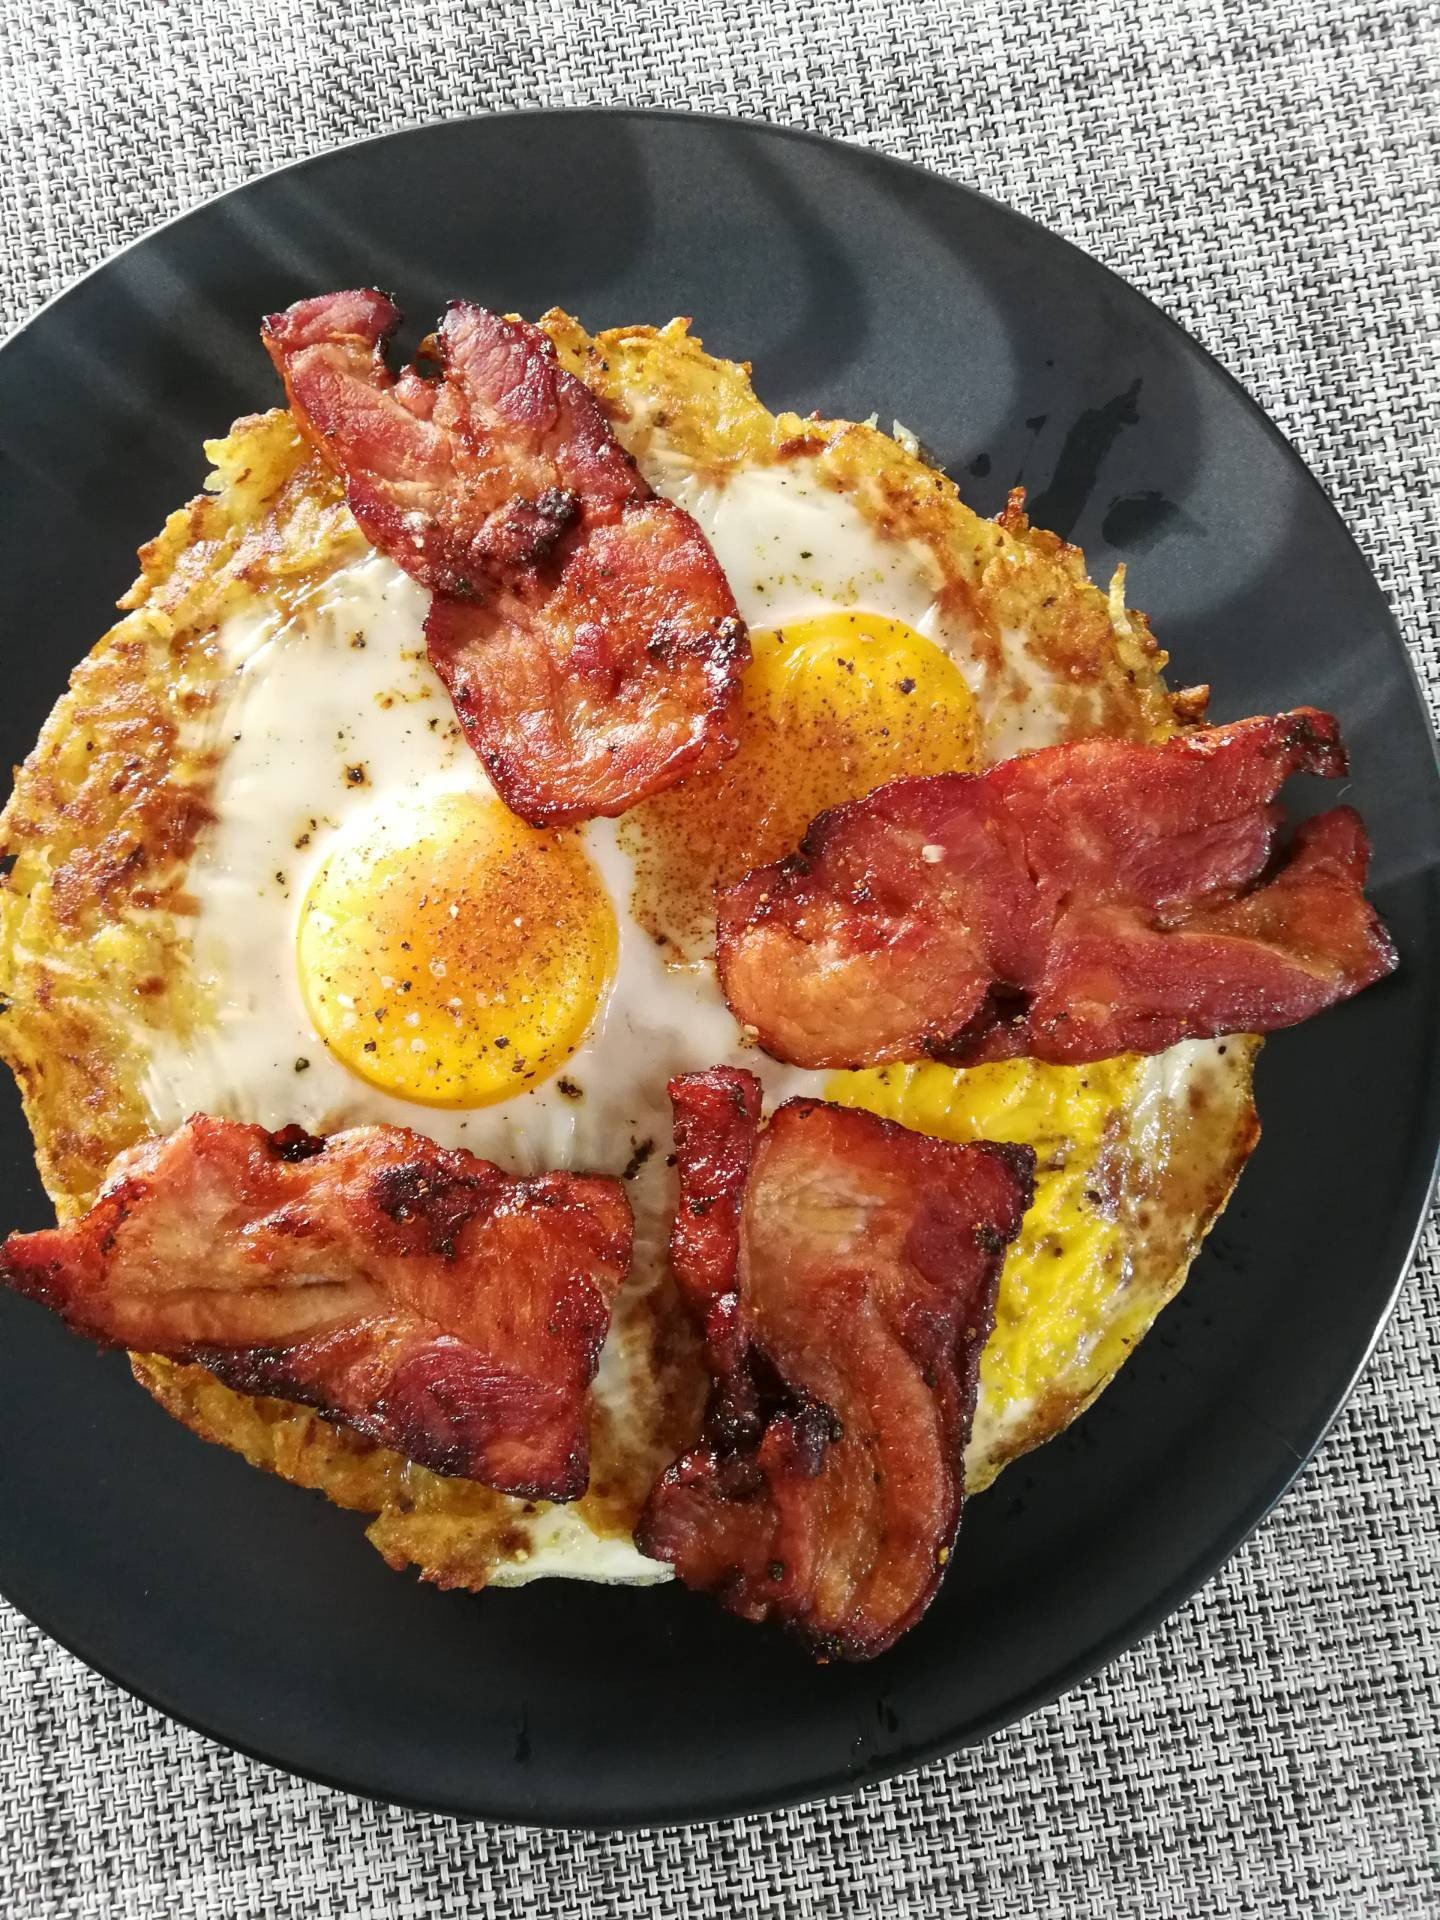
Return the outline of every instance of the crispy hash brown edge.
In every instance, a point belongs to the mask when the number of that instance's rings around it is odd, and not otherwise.
[[[182,1033],[205,1013],[188,975],[185,868],[207,816],[212,762],[193,748],[219,675],[217,623],[254,593],[284,602],[367,550],[333,478],[307,449],[283,409],[242,420],[205,450],[215,467],[204,493],[176,512],[146,548],[122,618],[78,667],[17,778],[0,823],[0,850],[15,860],[0,888],[0,1053],[18,1079],[43,1181],[63,1222],[89,1206],[115,1155],[149,1132],[141,1085],[145,1029]],[[1142,617],[1124,608],[1122,579],[1106,594],[1087,580],[1080,550],[1028,524],[1017,501],[996,521],[981,520],[911,446],[867,426],[770,415],[754,395],[747,368],[707,356],[684,321],[589,336],[570,316],[554,311],[542,321],[563,363],[596,390],[628,447],[642,456],[654,439],[718,466],[813,455],[824,483],[855,494],[878,526],[923,530],[944,555],[945,595],[958,602],[1004,687],[998,635],[1005,623],[1027,622],[1034,656],[1077,688],[1073,729],[1159,738],[1203,710],[1203,693],[1166,694],[1160,653]],[[341,1506],[375,1514],[368,1537],[393,1567],[412,1563],[441,1587],[482,1587],[500,1559],[524,1549],[512,1503],[471,1482],[442,1479],[287,1402],[239,1395],[200,1368],[132,1355],[135,1375],[164,1408],[199,1435]],[[1254,1044],[1243,1042],[1205,1128],[1213,1151],[1183,1199],[1187,1229],[1180,1258],[1138,1278],[1125,1310],[1137,1340],[1180,1286],[1203,1236],[1230,1193],[1258,1132],[1248,1089]],[[969,1460],[970,1490],[1077,1417],[1109,1376],[1046,1398],[986,1456]],[[595,1484],[581,1505],[596,1533],[628,1536],[646,1488]],[[681,1429],[698,1420],[699,1400],[676,1414]]]
[[[571,316],[554,309],[541,320],[563,365],[600,396],[625,447],[644,462],[658,448],[720,474],[747,465],[783,465],[801,456],[812,460],[820,483],[855,500],[873,527],[896,538],[922,538],[934,554],[940,576],[936,597],[946,615],[967,630],[994,703],[1025,698],[1025,682],[1004,655],[1003,633],[1024,627],[1030,663],[1052,676],[1051,699],[1067,709],[1063,737],[1105,734],[1157,739],[1203,714],[1206,688],[1169,695],[1162,676],[1166,661],[1143,615],[1125,607],[1123,567],[1108,594],[1089,581],[1082,551],[1050,532],[1030,526],[1018,491],[998,519],[983,519],[964,503],[954,482],[926,462],[914,437],[897,425],[895,438],[873,425],[768,411],[754,393],[748,365],[711,357],[680,318],[663,327],[616,328],[591,338]]]
[[[238,421],[228,437],[205,446],[214,467],[209,490],[170,516],[162,532],[140,551],[141,574],[119,605],[127,612],[80,663],[21,769],[0,819],[0,851],[14,861],[0,891],[0,1037],[0,1053],[19,1083],[42,1178],[63,1222],[89,1207],[115,1155],[149,1132],[140,1083],[146,1030],[181,1032],[204,1013],[188,977],[185,875],[196,837],[207,819],[214,757],[196,745],[219,672],[214,631],[222,618],[254,593],[293,593],[364,547],[335,487],[281,412]]]

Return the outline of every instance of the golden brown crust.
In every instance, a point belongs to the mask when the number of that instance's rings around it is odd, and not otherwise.
[[[871,425],[770,414],[755,395],[746,365],[711,358],[681,319],[663,328],[618,328],[590,337],[571,316],[553,310],[541,320],[565,368],[584,379],[606,405],[627,448],[643,461],[658,446],[702,462],[710,472],[811,456],[821,482],[857,502],[872,525],[896,537],[921,539],[934,553],[941,573],[935,591],[951,616],[969,629],[975,659],[987,673],[989,708],[1025,703],[1036,666],[1056,683],[1047,696],[1065,709],[1064,729],[1049,740],[1100,733],[1133,738],[1161,738],[1176,724],[1161,675],[1165,662],[1142,614],[1113,607],[1109,596],[1087,579],[1083,553],[1053,534],[1030,527],[1018,492],[998,520],[983,519],[964,503],[955,484],[905,445]],[[1002,636],[1023,626],[1028,656],[1023,675],[1008,653]]]
[[[20,1084],[42,1178],[63,1219],[89,1206],[114,1156],[148,1132],[140,1045],[147,1030],[179,1031],[198,1010],[185,963],[185,865],[207,811],[212,756],[195,744],[219,672],[213,632],[226,611],[251,591],[286,589],[364,547],[333,482],[306,449],[284,412],[239,421],[227,440],[210,444],[215,488],[171,515],[160,535],[141,550],[142,573],[121,603],[128,613],[81,662],[17,777],[0,822],[0,852],[14,857],[13,871],[0,884],[0,1050]]]

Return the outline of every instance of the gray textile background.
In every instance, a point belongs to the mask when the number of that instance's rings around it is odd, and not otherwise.
[[[771,117],[873,144],[977,185],[1081,243],[1187,325],[1260,398],[1336,498],[1391,596],[1432,694],[1440,702],[1440,638],[1433,615],[1440,432],[1440,11],[1390,0],[1050,0],[973,9],[909,0],[656,9],[573,0],[442,1],[352,10],[343,0],[210,0],[204,7],[153,0],[0,0],[0,221],[7,325],[153,222],[257,171],[360,134],[476,109],[543,103],[654,103]],[[1440,1405],[1440,1240],[1432,1227],[1415,1277],[1363,1386],[1302,1484],[1227,1571],[1153,1639],[1067,1699],[975,1752],[840,1804],[680,1833],[609,1839],[469,1828],[365,1806],[227,1755],[128,1700],[6,1611],[0,1617],[0,1911],[9,1919],[328,1920],[328,1916],[663,1915],[1426,1916],[1440,1912],[1440,1558],[1436,1426]]]

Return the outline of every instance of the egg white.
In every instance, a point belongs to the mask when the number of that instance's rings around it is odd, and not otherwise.
[[[668,971],[652,942],[626,920],[630,873],[610,822],[590,823],[582,838],[615,909],[620,939],[613,984],[583,1041],[559,1074],[499,1104],[465,1110],[407,1101],[366,1083],[325,1048],[305,1004],[296,958],[297,921],[310,884],[338,838],[389,807],[422,808],[428,797],[451,791],[492,792],[424,653],[426,594],[388,560],[374,554],[328,578],[291,611],[249,612],[224,623],[218,638],[229,670],[211,726],[221,753],[210,800],[214,817],[192,864],[188,887],[198,906],[193,937],[194,967],[209,1013],[177,1046],[153,1051],[144,1088],[158,1125],[174,1125],[190,1111],[220,1112],[271,1127],[294,1122],[320,1131],[369,1122],[407,1125],[520,1172],[571,1166],[618,1172],[665,1109],[664,1076],[690,1049],[734,1051],[738,1031],[711,978]],[[559,1089],[559,1078],[584,1090],[578,1101]]]
[[[217,761],[206,828],[187,877],[196,910],[191,948],[208,1015],[174,1043],[152,1042],[143,1087],[156,1127],[171,1127],[199,1109],[272,1126],[295,1123],[321,1131],[367,1122],[405,1124],[521,1172],[556,1166],[620,1172],[643,1139],[669,1131],[664,1081],[675,1072],[729,1061],[757,1070],[776,1099],[824,1079],[776,1065],[747,1045],[721,995],[711,964],[674,967],[629,915],[635,872],[612,821],[591,821],[578,831],[615,909],[620,947],[612,985],[585,1038],[557,1075],[494,1105],[461,1111],[405,1101],[361,1081],[327,1051],[308,1014],[296,965],[297,919],[308,889],[336,841],[368,816],[445,791],[492,792],[426,657],[423,627],[429,596],[386,558],[374,553],[328,576],[295,604],[252,606],[222,622],[217,637],[223,673],[204,728]],[[943,632],[924,550],[880,537],[850,501],[808,478],[802,464],[741,472],[722,480],[672,469],[650,475],[697,516],[729,578],[743,617],[756,628],[857,607],[908,623],[963,661],[963,636]],[[578,1102],[558,1087],[560,1077],[584,1090]]]

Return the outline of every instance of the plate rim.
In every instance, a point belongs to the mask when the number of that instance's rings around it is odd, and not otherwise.
[[[1415,1202],[1414,1224],[1367,1341],[1323,1422],[1274,1487],[1265,1486],[1247,1506],[1238,1526],[1209,1542],[1180,1575],[1046,1680],[1019,1689],[963,1733],[922,1739],[846,1770],[823,1770],[781,1791],[736,1791],[668,1803],[658,1819],[620,1812],[528,1811],[522,1798],[487,1795],[486,1810],[435,1792],[425,1795],[367,1785],[335,1773],[285,1760],[223,1732],[115,1672],[105,1661],[85,1651],[85,1635],[57,1632],[38,1611],[2,1593],[8,1605],[61,1649],[124,1694],[219,1747],[280,1772],[375,1805],[450,1817],[464,1824],[506,1824],[524,1830],[606,1834],[670,1830],[853,1797],[886,1781],[971,1749],[1072,1693],[1124,1653],[1141,1645],[1228,1566],[1312,1466],[1372,1361],[1413,1270],[1440,1179],[1440,1049],[1436,1043],[1428,1076],[1433,1117],[1429,1154],[1407,1172],[1406,1185]],[[968,182],[881,147],[766,117],[624,103],[495,108],[432,117],[332,144],[253,174],[166,217],[142,231],[61,287],[0,339],[1,355],[91,282],[160,235],[270,181],[328,164],[345,154],[433,132],[501,121],[571,120],[664,121],[733,131],[844,152],[879,172],[897,168],[992,208],[1046,245],[1066,251],[1146,311],[1187,352],[1206,364],[1313,491],[1372,585],[1383,613],[1384,638],[1398,660],[1427,731],[1434,782],[1440,790],[1440,734],[1416,664],[1383,586],[1335,501],[1302,454],[1228,366],[1149,295],[1073,239]]]

